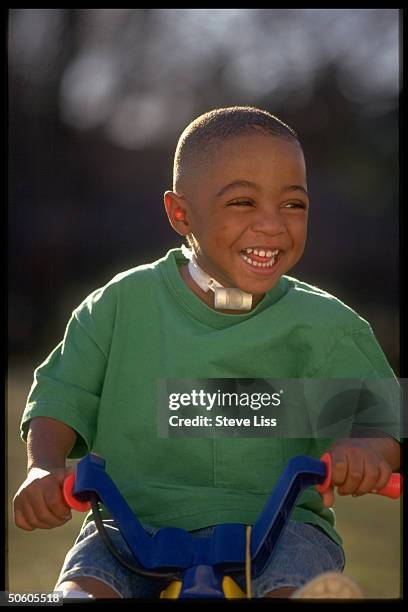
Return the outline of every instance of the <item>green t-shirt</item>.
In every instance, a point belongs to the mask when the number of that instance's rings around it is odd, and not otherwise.
[[[79,435],[69,458],[79,458],[91,450],[106,459],[106,469],[139,519],[156,527],[173,526],[190,530],[227,522],[253,524],[263,508],[273,487],[289,458],[302,454],[319,458],[331,440],[298,438],[292,439],[230,437],[226,438],[159,438],[157,431],[157,381],[166,378],[320,378],[395,377],[367,322],[336,298],[317,288],[284,275],[252,311],[242,314],[224,314],[211,309],[194,294],[181,277],[178,267],[187,262],[180,249],[172,249],[161,260],[120,273],[104,287],[95,291],[73,312],[62,341],[37,369],[21,423],[21,437],[26,441],[29,419],[40,416],[53,417],[72,427]],[[293,520],[319,525],[336,543],[342,543],[335,529],[334,510],[324,508],[320,495],[311,487],[300,498],[292,516]]]

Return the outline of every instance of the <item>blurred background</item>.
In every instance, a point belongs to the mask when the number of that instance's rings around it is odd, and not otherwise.
[[[397,376],[399,372],[398,258],[398,180],[399,9],[10,9],[8,22],[9,182],[9,357],[8,386],[9,590],[51,590],[63,559],[79,528],[79,517],[57,531],[27,533],[12,526],[10,501],[25,475],[25,445],[19,440],[18,425],[32,380],[32,371],[61,339],[71,311],[94,289],[105,284],[118,272],[161,257],[168,249],[181,245],[178,235],[169,227],[162,202],[163,192],[172,186],[172,158],[179,134],[192,119],[213,108],[236,105],[254,105],[274,113],[297,131],[305,151],[312,204],[307,248],[303,259],[290,273],[335,295],[368,319]],[[338,527],[344,537],[347,557],[346,573],[361,581],[369,597],[399,597],[399,503],[372,496],[338,499]]]

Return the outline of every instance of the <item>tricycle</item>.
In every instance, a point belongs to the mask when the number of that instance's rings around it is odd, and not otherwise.
[[[326,452],[320,460],[306,456],[297,456],[289,460],[256,522],[252,527],[239,523],[229,523],[216,525],[211,536],[195,538],[187,531],[176,527],[163,527],[153,536],[148,535],[106,471],[104,458],[90,452],[77,464],[76,470],[64,480],[63,493],[66,503],[72,508],[79,511],[88,511],[92,509],[93,518],[101,538],[114,557],[128,569],[138,574],[167,582],[167,586],[161,591],[161,598],[205,599],[210,598],[251,598],[251,580],[261,574],[274,551],[299,497],[305,488],[315,486],[323,496],[330,486],[331,478],[331,456]],[[107,534],[99,509],[100,502],[105,506],[132,553],[134,561],[130,562],[119,553]],[[396,499],[400,496],[402,479],[400,473],[393,473],[386,487],[375,493]],[[234,576],[245,570],[246,592],[234,581]]]

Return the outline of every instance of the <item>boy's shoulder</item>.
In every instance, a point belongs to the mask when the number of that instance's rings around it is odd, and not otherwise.
[[[132,294],[134,298],[141,297],[147,297],[150,287],[156,284],[159,277],[157,273],[160,264],[165,261],[169,254],[151,263],[142,264],[117,273],[107,282],[90,293],[78,306],[75,311],[99,309],[98,307],[113,305],[117,302],[119,294],[126,295]]]
[[[165,258],[163,258],[151,263],[143,264],[134,267],[117,273],[105,286],[106,288],[111,287],[116,287],[114,288],[132,286],[136,284],[140,285],[151,281],[155,278],[158,265]]]
[[[305,298],[306,296],[314,298],[322,298],[325,300],[333,301],[333,303],[337,303],[341,304],[347,308],[350,308],[342,302],[337,297],[330,293],[320,287],[311,284],[294,277],[285,274],[285,278],[289,283],[290,288],[295,291],[299,298]]]
[[[331,325],[335,324],[350,330],[370,327],[369,322],[365,319],[352,308],[334,295],[319,287],[290,276],[285,275],[288,285],[288,290],[287,295],[302,314],[302,318],[306,321],[320,322],[324,326],[326,322]]]
[[[179,249],[170,249],[165,255],[149,263],[144,263],[118,273],[108,282],[106,286],[115,285],[126,285],[136,283],[140,283],[149,282],[158,278],[157,274],[158,270],[169,263],[175,256]]]

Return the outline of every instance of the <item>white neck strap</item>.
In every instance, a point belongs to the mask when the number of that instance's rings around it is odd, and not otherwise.
[[[192,251],[183,244],[182,249],[183,255],[189,260],[188,269],[191,277],[202,290],[207,293],[210,289],[215,294],[214,301],[214,305],[216,309],[243,310],[250,310],[252,306],[252,295],[245,292],[237,288],[225,288],[217,281],[211,277],[200,268]]]

